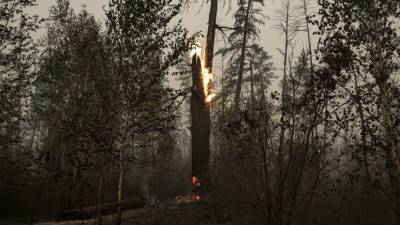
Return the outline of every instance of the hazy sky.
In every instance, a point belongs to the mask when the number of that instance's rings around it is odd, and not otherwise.
[[[276,18],[277,16],[277,11],[281,4],[280,0],[265,0],[264,14],[270,18],[265,21],[265,26],[259,28],[261,31],[259,43],[272,55],[274,64],[277,69],[275,72],[280,78],[282,74],[280,67],[282,67],[283,57],[277,49],[283,47],[284,41],[278,30],[274,29],[274,26],[278,23]],[[201,7],[202,0],[191,0],[195,3],[192,3],[190,8],[184,11],[181,16],[183,20],[184,25],[192,34],[198,31],[202,31],[206,35],[209,6],[207,3]],[[72,7],[78,10],[83,7],[81,6],[86,4],[86,9],[91,13],[100,21],[104,22],[105,18],[103,7],[107,5],[107,0],[71,0]],[[50,6],[55,4],[55,0],[37,0],[38,5],[32,12],[46,18]],[[231,13],[227,15],[227,6],[222,8],[223,4],[221,0],[217,23],[226,26],[231,26],[233,22]],[[307,48],[305,34],[299,33],[296,39],[296,44],[297,52],[303,48]],[[218,57],[215,63],[214,73],[218,76],[220,63]],[[223,45],[223,41],[218,41],[217,47]],[[232,0],[232,4],[236,4],[236,0]],[[221,40],[221,34],[216,37]],[[293,2],[301,2],[298,0],[293,0]]]

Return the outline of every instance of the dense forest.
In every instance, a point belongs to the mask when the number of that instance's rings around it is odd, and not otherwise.
[[[209,29],[191,33],[182,21],[182,15],[195,4],[189,0],[104,0],[105,21],[100,21],[84,7],[76,10],[68,0],[55,0],[46,17],[35,15],[30,10],[38,5],[36,0],[0,0],[0,225],[20,224],[173,225],[206,224],[257,225],[400,225],[400,76],[400,0],[278,0],[274,2],[261,0],[202,0],[200,10],[208,13],[203,22]],[[275,24],[274,29],[280,33],[281,43],[274,52],[269,52],[262,46],[270,37],[260,35],[266,23]],[[278,18],[264,13],[271,4],[279,5]],[[229,17],[232,23],[219,23],[223,17]]]

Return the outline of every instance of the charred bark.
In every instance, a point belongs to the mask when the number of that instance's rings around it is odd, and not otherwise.
[[[192,145],[192,195],[195,200],[198,200],[207,197],[210,182],[209,171],[209,151],[210,129],[210,104],[206,102],[206,94],[203,87],[202,68],[200,58],[195,54],[192,59],[192,78],[193,84],[191,98],[190,110],[192,126],[191,125]]]
[[[218,7],[218,0],[211,0],[211,2],[208,26],[207,39],[205,53],[205,60],[204,64],[206,69],[207,67],[210,71],[211,74],[212,70],[213,62],[214,48],[216,29],[216,23]]]

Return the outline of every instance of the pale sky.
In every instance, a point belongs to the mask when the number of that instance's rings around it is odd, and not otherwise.
[[[264,13],[270,19],[265,21],[265,26],[259,28],[261,32],[259,42],[272,56],[272,60],[276,69],[275,74],[280,77],[282,76],[281,67],[282,69],[283,56],[279,53],[278,48],[283,48],[284,42],[283,38],[278,30],[274,29],[274,27],[277,23],[277,11],[281,5],[280,0],[265,0]],[[190,33],[201,31],[206,35],[209,8],[209,4],[205,4],[201,7],[201,0],[193,0],[198,3],[192,3],[190,8],[182,13],[183,23]],[[105,18],[103,7],[107,5],[108,0],[71,0],[72,7],[77,11],[84,5],[86,5],[86,9],[96,17],[99,21],[104,22]],[[46,17],[50,6],[55,4],[56,0],[37,0],[38,6],[31,12],[42,17]],[[221,0],[217,23],[221,25],[231,26],[233,22],[231,13],[227,15],[227,7],[222,8],[223,4]],[[307,47],[306,37],[304,33],[299,33],[295,41],[297,52]],[[215,75],[218,76],[220,65],[220,60],[216,57],[214,64],[215,68],[213,70]],[[223,45],[222,41],[217,42],[217,47]],[[300,0],[293,0],[294,3],[300,3]],[[274,82],[273,89],[277,88],[276,82]],[[236,0],[232,0],[232,4],[236,4]],[[220,39],[222,35],[218,35],[217,38]],[[310,10],[315,13],[315,8]],[[316,43],[315,37],[313,42]]]

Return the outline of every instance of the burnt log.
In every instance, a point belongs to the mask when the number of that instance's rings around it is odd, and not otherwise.
[[[87,219],[92,218],[96,216],[98,212],[97,210],[97,206],[90,206],[80,209],[75,209],[62,212],[58,217],[59,220],[70,220]],[[146,205],[146,201],[144,198],[140,197],[134,197],[123,200],[121,203],[121,210],[125,210],[139,208],[143,207]],[[115,202],[109,202],[111,203],[106,203],[99,206],[101,214],[105,215],[117,212],[118,208],[118,204]]]
[[[190,110],[191,118],[191,142],[192,152],[192,196],[196,199],[204,199],[208,194],[210,180],[209,171],[209,160],[210,120],[210,103],[206,101],[206,97],[207,93],[205,93],[203,82],[202,65],[199,56],[194,55],[192,59],[192,80],[193,84],[191,96]]]

